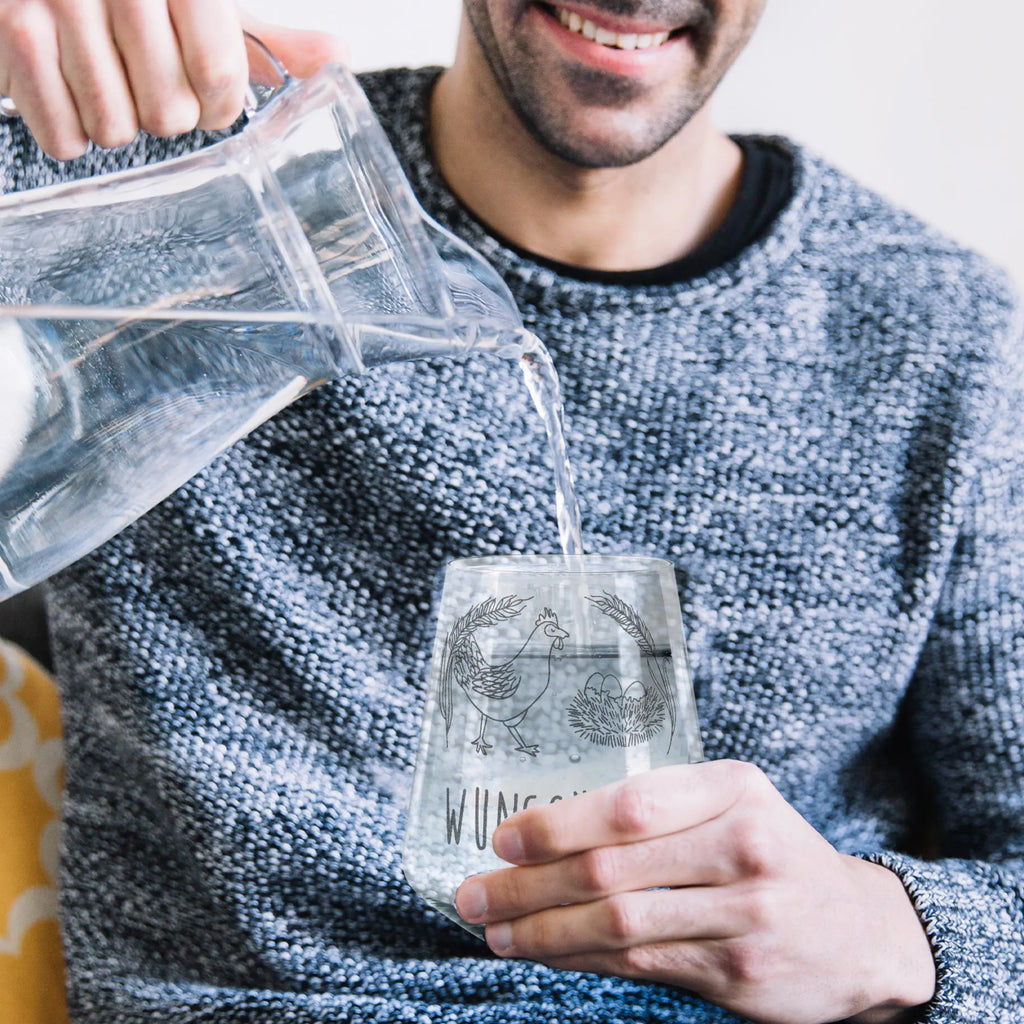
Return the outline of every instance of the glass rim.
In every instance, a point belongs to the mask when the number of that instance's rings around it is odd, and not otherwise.
[[[662,557],[632,554],[594,553],[566,555],[559,553],[509,553],[498,555],[476,556],[453,559],[445,566],[445,572],[458,571],[524,571],[556,574],[561,573],[611,572],[624,574],[667,570],[675,572],[674,563]]]

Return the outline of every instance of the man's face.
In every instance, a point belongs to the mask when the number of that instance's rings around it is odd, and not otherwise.
[[[766,0],[569,0],[564,6],[525,0],[464,0],[465,12],[479,48],[503,94],[532,136],[547,150],[582,168],[624,166],[645,158],[673,137],[706,102],[722,76],[748,41]]]

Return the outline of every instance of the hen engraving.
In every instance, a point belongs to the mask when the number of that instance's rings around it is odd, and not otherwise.
[[[560,625],[556,614],[547,607],[541,612],[526,640],[514,655],[498,664],[487,662],[473,633],[475,628],[519,615],[526,603],[520,599],[511,597],[500,600],[493,599],[476,606],[457,622],[447,637],[441,671],[439,702],[448,728],[451,724],[453,684],[459,686],[479,715],[479,727],[476,737],[470,741],[478,753],[485,755],[494,747],[486,735],[489,724],[495,722],[503,724],[515,743],[515,750],[536,757],[540,746],[526,741],[519,730],[531,710],[550,685],[553,652],[561,650],[569,634]]]

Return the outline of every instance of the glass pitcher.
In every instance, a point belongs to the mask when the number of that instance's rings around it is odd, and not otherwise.
[[[45,578],[92,550],[176,489],[232,443],[320,382],[392,361],[463,354],[480,347],[519,357],[528,338],[506,285],[481,257],[423,213],[356,79],[341,66],[328,66],[307,80],[290,79],[277,64],[276,76],[238,135],[162,164],[0,198],[0,600]]]

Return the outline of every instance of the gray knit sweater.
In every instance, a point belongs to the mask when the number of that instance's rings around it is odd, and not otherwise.
[[[687,285],[628,288],[572,280],[508,250],[460,207],[429,162],[422,129],[428,73],[390,72],[364,81],[426,208],[481,250],[507,279],[529,325],[547,342],[561,374],[587,550],[658,554],[676,563],[708,758],[737,757],[760,764],[792,805],[841,850],[880,860],[901,876],[931,936],[938,965],[938,992],[924,1019],[935,1024],[1017,1022],[1024,999],[1024,359],[1020,308],[1002,275],[796,146],[796,193],[767,236],[730,263]],[[58,579],[51,593],[53,640],[64,697],[68,760],[62,895],[72,1017],[76,1024],[384,1022],[734,1022],[738,1019],[681,990],[492,959],[483,944],[428,909],[403,881],[400,851],[429,652],[435,578],[450,557],[556,547],[550,474],[541,426],[508,363],[485,358],[390,367],[320,387],[239,443],[150,514]],[[4,190],[165,154],[153,141],[62,167],[39,157],[17,126],[5,126],[0,162]]]

